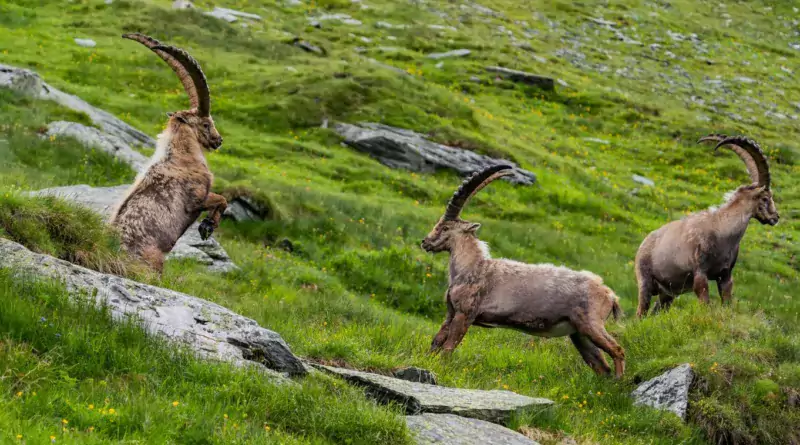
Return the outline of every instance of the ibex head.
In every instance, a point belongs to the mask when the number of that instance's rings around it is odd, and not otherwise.
[[[459,216],[462,209],[470,198],[487,185],[498,178],[512,174],[512,167],[508,165],[494,165],[474,174],[463,182],[448,202],[445,213],[421,243],[421,247],[428,252],[436,252],[449,251],[456,239],[462,236],[475,236],[476,231],[480,228],[480,224],[461,220]]]
[[[121,37],[136,41],[148,47],[169,65],[177,75],[190,99],[191,109],[167,114],[170,120],[170,124],[189,126],[195,133],[202,147],[208,150],[217,150],[222,144],[223,139],[217,130],[210,115],[210,92],[206,78],[198,62],[190,55],[182,49],[162,44],[157,40],[142,34],[134,33],[132,34],[125,34]]]
[[[713,134],[701,138],[697,143],[708,142],[716,142],[715,150],[724,146],[737,154],[744,163],[750,176],[752,184],[739,187],[733,198],[740,197],[752,204],[753,217],[763,224],[776,225],[779,220],[779,216],[770,187],[771,181],[768,162],[758,143],[751,139],[743,136],[736,136],[730,137],[719,134]]]

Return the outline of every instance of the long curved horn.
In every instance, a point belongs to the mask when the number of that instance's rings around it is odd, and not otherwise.
[[[172,68],[177,75],[190,99],[191,108],[198,108],[198,98],[197,89],[188,71],[181,63],[168,53],[154,48],[163,45],[160,41],[146,35],[139,33],[122,34],[122,37],[128,39],[136,41],[142,44],[152,50]]]
[[[758,183],[759,179],[758,167],[755,161],[748,151],[737,145],[729,145],[726,147],[738,155],[740,159],[744,162],[752,183]],[[728,136],[724,134],[710,134],[699,139],[696,143],[711,142],[715,143],[715,150],[718,148],[720,143],[728,138]]]
[[[448,202],[444,216],[444,220],[456,220],[459,216],[461,211],[469,199],[488,184],[501,177],[513,174],[511,165],[494,165],[475,173],[463,182]]]
[[[769,165],[765,155],[757,142],[745,136],[734,136],[725,138],[717,143],[715,150],[723,146],[729,147],[744,161],[753,182],[768,189],[770,188],[771,180]]]
[[[206,78],[198,62],[190,55],[185,51],[177,47],[164,45],[158,45],[151,49],[162,51],[174,57],[186,70],[191,78],[196,89],[195,98],[192,98],[191,93],[187,90],[193,105],[193,107],[196,100],[197,105],[198,115],[202,117],[208,117],[210,114],[210,92]]]

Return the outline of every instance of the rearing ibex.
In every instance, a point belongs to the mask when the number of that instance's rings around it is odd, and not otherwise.
[[[448,203],[445,214],[422,242],[421,247],[429,252],[450,252],[450,270],[449,285],[446,296],[447,310],[446,318],[430,347],[433,353],[443,348],[447,353],[456,348],[471,325],[486,327],[504,327],[519,330],[534,336],[555,337],[568,335],[586,363],[598,374],[609,374],[610,369],[601,351],[606,351],[614,360],[616,376],[620,377],[624,371],[624,351],[603,326],[610,313],[616,318],[622,313],[617,298],[611,289],[604,285],[600,277],[590,272],[573,270],[548,264],[527,264],[510,260],[490,258],[486,244],[480,241],[475,234],[480,224],[460,220],[459,215],[466,202],[476,193],[495,179],[511,174],[511,166],[499,165],[487,168],[464,181]]]
[[[210,94],[206,78],[197,61],[182,49],[165,45],[147,36],[136,33],[121,36],[141,43],[151,49],[172,68],[179,78],[190,100],[191,109],[167,114],[169,118],[166,130],[159,135],[156,150],[147,169],[139,174],[135,182],[112,216],[111,224],[120,230],[123,245],[128,252],[141,258],[153,268],[159,271],[163,268],[164,255],[171,251],[177,241],[205,210],[209,216],[203,220],[199,228],[202,239],[207,239],[218,225],[222,212],[228,207],[224,197],[210,192],[213,176],[207,166],[204,151],[219,149],[223,140],[218,132],[210,115]]]
[[[709,302],[709,280],[716,281],[722,302],[731,301],[733,285],[732,271],[736,263],[740,242],[752,217],[764,224],[774,225],[778,223],[779,217],[770,188],[770,173],[767,160],[757,142],[742,136],[728,137],[724,135],[711,134],[702,138],[697,142],[716,142],[715,150],[720,147],[728,147],[742,159],[753,183],[739,187],[719,209],[701,211],[665,225],[649,234],[640,246],[635,259],[635,266],[639,292],[638,317],[644,317],[649,309],[651,297],[658,294],[659,302],[655,308],[668,308],[676,296],[693,289],[702,303]]]

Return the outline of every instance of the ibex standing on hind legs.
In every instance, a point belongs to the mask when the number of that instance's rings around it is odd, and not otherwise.
[[[729,137],[713,134],[702,138],[697,142],[716,142],[715,150],[720,147],[727,147],[743,160],[753,184],[741,186],[733,192],[719,209],[707,210],[690,215],[680,220],[671,222],[650,233],[640,245],[635,261],[636,274],[639,290],[639,303],[637,314],[640,318],[647,314],[652,296],[659,294],[659,302],[656,307],[667,309],[677,295],[693,290],[702,303],[709,303],[709,280],[716,281],[722,302],[731,302],[733,285],[732,271],[736,263],[740,244],[751,218],[755,218],[763,224],[776,225],[780,219],[770,188],[770,173],[767,159],[757,143],[749,138],[739,136]]]
[[[203,220],[199,228],[201,237],[206,240],[218,225],[222,214],[228,205],[224,197],[210,192],[213,176],[207,165],[204,152],[218,149],[222,143],[222,138],[216,129],[210,114],[210,94],[206,78],[197,61],[182,49],[165,45],[147,36],[137,33],[122,35],[148,47],[169,65],[178,76],[190,100],[191,109],[167,114],[169,118],[166,130],[159,135],[156,150],[147,169],[139,174],[135,182],[112,216],[111,224],[120,230],[123,245],[128,252],[141,258],[155,270],[161,272],[165,255],[171,251],[177,241],[205,210],[209,216]]]
[[[607,352],[613,359],[617,379],[624,373],[624,351],[604,327],[605,320],[613,313],[615,319],[622,313],[617,297],[611,289],[604,285],[600,277],[590,272],[573,270],[548,264],[527,264],[510,260],[490,258],[486,244],[480,241],[475,233],[481,225],[459,219],[460,212],[468,200],[481,189],[496,179],[511,174],[510,166],[501,165],[490,167],[475,174],[462,183],[447,205],[445,214],[422,242],[421,247],[429,252],[450,252],[450,268],[449,285],[446,296],[447,310],[446,318],[430,347],[433,353],[443,348],[447,352],[454,350],[462,340],[471,325],[491,328],[504,327],[543,337],[559,337],[568,335],[586,363],[598,374],[610,374],[610,368],[601,351]]]

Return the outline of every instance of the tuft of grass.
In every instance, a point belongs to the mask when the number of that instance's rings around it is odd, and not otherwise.
[[[97,271],[124,276],[144,276],[146,267],[123,252],[117,234],[93,211],[49,196],[32,198],[23,196],[19,192],[0,191],[0,235],[24,245],[33,251],[50,255]]]

